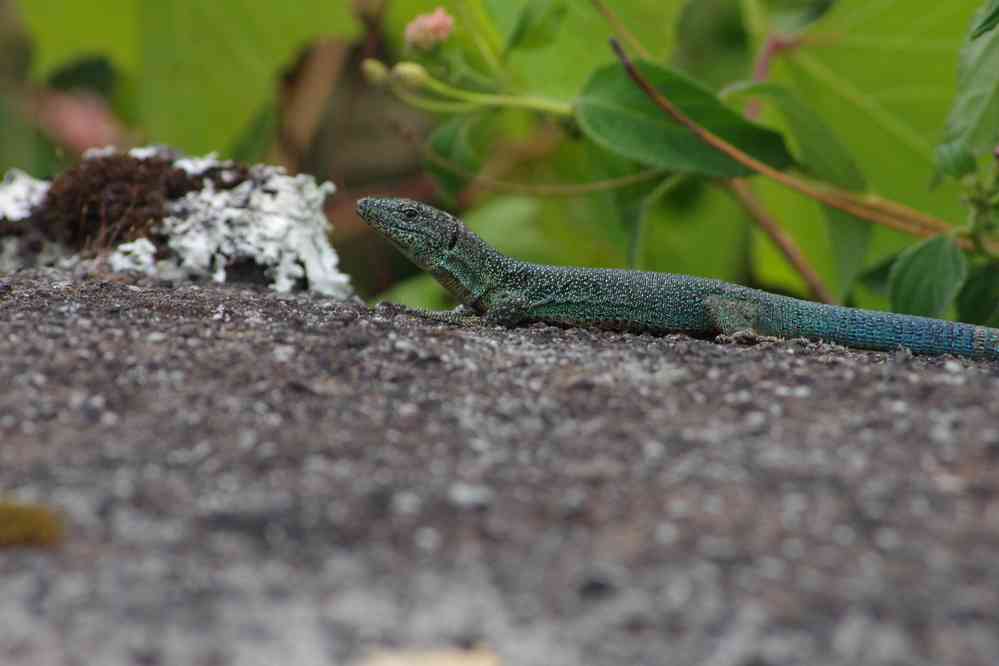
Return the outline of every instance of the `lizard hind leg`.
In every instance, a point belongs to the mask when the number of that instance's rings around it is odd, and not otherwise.
[[[705,297],[704,304],[707,316],[714,328],[721,334],[730,335],[748,332],[754,335],[762,334],[758,327],[759,317],[759,305],[751,301],[735,298],[715,295]]]

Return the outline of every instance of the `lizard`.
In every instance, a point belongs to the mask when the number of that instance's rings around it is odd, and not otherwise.
[[[920,354],[950,354],[979,359],[999,359],[999,329],[925,317],[870,310],[808,301],[713,279],[658,272],[619,269],[552,266],[521,261],[498,252],[453,215],[429,205],[407,199],[365,197],[356,204],[359,216],[420,268],[430,273],[461,303],[455,311],[427,314],[453,320],[480,315],[487,323],[510,327],[532,322],[593,327],[654,334],[683,333],[698,337],[745,334],[826,341],[857,349],[892,351],[903,347]]]

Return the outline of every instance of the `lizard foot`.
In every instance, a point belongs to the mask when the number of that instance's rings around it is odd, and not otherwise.
[[[764,337],[749,329],[744,329],[726,333],[716,336],[716,341],[728,344],[735,344],[745,346],[753,346],[764,340]]]
[[[452,310],[439,311],[435,310],[424,310],[416,308],[407,308],[407,313],[415,317],[428,320],[439,323],[445,323],[460,326],[481,323],[483,319],[470,308],[464,305],[460,305]]]

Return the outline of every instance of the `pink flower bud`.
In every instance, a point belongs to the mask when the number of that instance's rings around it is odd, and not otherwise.
[[[454,29],[455,22],[453,17],[442,7],[438,7],[433,13],[416,16],[405,28],[405,40],[407,45],[419,49],[428,50],[437,44],[446,40]]]
[[[102,98],[90,93],[66,93],[57,91],[43,90],[35,99],[35,118],[40,126],[53,140],[77,154],[82,154],[86,149],[111,145],[122,146],[127,143],[127,131]]]

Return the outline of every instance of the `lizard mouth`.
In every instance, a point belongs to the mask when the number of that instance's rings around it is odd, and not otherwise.
[[[368,219],[368,215],[371,211],[372,201],[371,197],[363,197],[356,202],[356,210],[359,215],[366,220]]]

